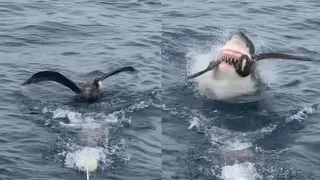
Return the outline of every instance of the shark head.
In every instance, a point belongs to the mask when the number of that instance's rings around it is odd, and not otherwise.
[[[238,32],[231,35],[220,50],[217,56],[217,61],[220,61],[220,63],[214,72],[217,77],[232,79],[241,77],[243,78],[249,76],[253,70],[254,62],[252,59],[255,49],[253,44],[248,37],[243,34],[242,32]]]

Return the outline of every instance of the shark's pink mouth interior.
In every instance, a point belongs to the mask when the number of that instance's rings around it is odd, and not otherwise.
[[[231,68],[235,68],[235,65],[242,62],[243,59],[248,59],[250,58],[246,55],[236,51],[227,49],[223,49],[225,50],[221,50],[218,55],[217,60],[222,62],[220,64],[221,66]]]
[[[231,50],[226,49],[221,51],[220,52],[218,56],[218,60],[224,61],[226,60],[237,61],[242,59],[243,54],[239,52]]]

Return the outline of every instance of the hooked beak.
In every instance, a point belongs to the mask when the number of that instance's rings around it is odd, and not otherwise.
[[[98,89],[101,90],[103,89],[103,86],[102,81],[98,81],[97,85],[98,83]]]

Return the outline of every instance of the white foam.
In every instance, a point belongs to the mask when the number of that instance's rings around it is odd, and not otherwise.
[[[217,144],[215,143],[222,144],[223,144],[223,148],[229,150],[239,150],[246,149],[252,146],[252,145],[250,142],[250,138],[248,138],[248,136],[249,134],[238,132],[233,132],[226,129],[223,129],[218,127],[212,126],[211,128],[206,130],[206,132],[209,136],[211,139],[212,144]]]
[[[238,140],[232,141],[230,141],[226,142],[226,144],[225,149],[232,150],[239,150],[246,149],[252,147],[252,143],[248,142],[241,142],[241,141],[237,139]]]
[[[70,110],[68,107],[62,107],[55,109],[52,110],[46,107],[41,111],[44,113],[52,113],[52,118],[56,119],[61,118],[66,118],[70,121],[69,122],[68,124],[64,123],[61,124],[66,125],[78,125],[90,127],[91,124],[95,127],[97,126],[97,122],[117,123],[120,121],[126,121],[131,122],[131,119],[125,117],[125,112],[124,110],[116,111],[112,113],[107,115],[104,113],[81,113]],[[140,103],[136,106],[140,107]],[[130,107],[129,110],[131,110]]]
[[[196,127],[198,130],[200,127],[200,119],[198,117],[193,117],[190,121],[189,120],[190,124],[188,128],[189,129],[193,129],[191,128]]]
[[[255,168],[253,163],[247,162],[239,164],[234,164],[229,166],[225,166],[222,168],[221,177],[222,179],[227,180],[253,180],[262,179],[260,175],[257,173],[256,168]]]
[[[317,108],[311,107],[306,107],[299,111],[295,114],[291,115],[290,117],[286,118],[286,123],[289,123],[294,121],[301,122],[306,121],[308,119],[308,115],[311,114],[315,113],[316,109]]]
[[[269,126],[258,129],[256,131],[248,132],[242,132],[232,131],[214,126],[211,126],[209,129],[207,126],[205,131],[208,137],[209,136],[210,137],[212,144],[223,144],[225,149],[232,150],[239,150],[248,148],[252,146],[251,142],[255,141],[271,133],[277,128],[277,124],[270,124]]]
[[[97,169],[99,161],[104,158],[104,153],[103,151],[104,149],[100,147],[95,148],[91,147],[82,147],[82,148],[76,151],[67,153],[66,156],[65,163],[66,167],[73,168],[75,168],[81,171],[87,172],[93,172]]]
[[[258,61],[260,62],[256,63],[256,68],[259,75],[260,81],[267,85],[268,86],[270,86],[278,82],[279,80],[279,78],[277,72],[277,66],[276,61]]]
[[[150,98],[149,100],[143,101],[145,100],[138,102],[140,103],[137,103],[133,105],[128,108],[127,112],[131,112],[136,111],[147,108],[148,107],[151,105],[152,101]]]
[[[124,144],[123,140],[116,144],[109,146],[110,128],[115,127],[109,125],[113,124],[120,125],[124,121],[130,123],[132,118],[126,118],[126,112],[142,109],[150,105],[152,103],[148,101],[143,101],[133,105],[127,109],[120,110],[109,114],[92,112],[88,113],[83,113],[75,111],[70,108],[65,106],[56,108],[46,107],[42,109],[42,113],[49,113],[53,119],[67,118],[68,122],[63,121],[59,122],[59,125],[64,128],[75,130],[78,141],[74,142],[69,142],[70,139],[64,140],[65,144],[63,151],[58,153],[58,156],[63,157],[67,168],[73,168],[82,171],[87,172],[87,176],[89,179],[89,172],[93,172],[98,169],[105,170],[113,161],[109,158],[112,154],[126,161],[131,158],[123,150]],[[51,121],[49,117],[47,121]],[[104,144],[100,147],[102,142]]]
[[[67,118],[72,122],[77,123],[81,122],[80,119],[81,121],[82,114],[77,112],[74,112],[65,107],[63,107],[52,110],[47,107],[44,107],[42,111],[44,113],[52,113],[52,118],[56,119],[59,118]]]

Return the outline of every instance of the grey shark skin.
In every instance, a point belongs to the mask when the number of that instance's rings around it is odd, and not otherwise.
[[[126,66],[126,67],[119,68],[108,73],[100,77],[95,78],[91,84],[85,84],[85,85],[81,87],[77,84],[63,75],[58,72],[52,71],[41,71],[36,73],[23,83],[21,84],[24,85],[33,84],[45,81],[52,81],[57,82],[67,87],[77,94],[80,98],[84,98],[86,100],[90,103],[92,103],[97,100],[98,96],[101,91],[103,87],[102,85],[102,81],[108,77],[112,76],[119,73],[128,71],[132,72],[136,71],[136,69],[130,66]]]
[[[312,59],[305,57],[301,57],[293,55],[286,54],[284,53],[272,52],[257,54],[255,54],[255,48],[252,42],[243,32],[238,32],[231,35],[225,43],[223,47],[221,48],[216,61],[212,61],[206,69],[194,74],[187,77],[189,79],[197,77],[211,70],[216,70],[218,66],[222,63],[228,64],[233,67],[237,74],[241,77],[246,77],[252,73],[255,69],[255,64],[260,60],[273,58],[280,59],[292,59],[306,61],[312,61]]]

